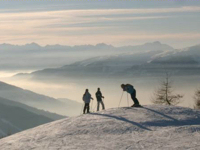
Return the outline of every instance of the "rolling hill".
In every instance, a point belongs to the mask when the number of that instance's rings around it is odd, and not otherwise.
[[[43,115],[44,114],[43,112],[38,110],[37,112],[38,113],[33,113],[33,111],[29,111],[29,110],[23,108],[19,106],[22,104],[17,104],[11,101],[1,98],[0,99],[0,137],[3,136],[8,136],[9,134],[13,134],[24,130],[38,126],[46,123],[54,121],[55,119],[54,120]],[[35,112],[36,112],[36,109],[32,108],[30,109],[35,110]],[[45,114],[47,115],[48,113],[46,112]],[[50,113],[49,116],[51,115]],[[56,116],[55,114],[54,117]],[[61,119],[61,116],[60,117]]]
[[[104,149],[108,150],[119,149],[138,149],[151,150],[160,149],[164,150],[173,149],[189,149],[198,150],[200,146],[199,142],[200,134],[200,111],[182,107],[153,105],[151,106],[145,106],[141,108],[114,108],[97,113],[93,113],[70,118],[65,119],[42,125],[33,129],[27,130],[22,132],[0,140],[0,149],[9,150],[16,150],[35,149],[39,150],[60,149],[78,149],[83,150]]]
[[[53,120],[58,120],[66,117],[67,116],[62,116],[57,114],[42,110],[32,107],[29,106],[15,101],[6,99],[1,97],[0,98],[0,104],[10,106],[17,107],[33,113],[35,114],[44,116]]]
[[[31,91],[27,90],[11,85],[7,84],[3,82],[0,82],[0,93],[1,97],[7,99],[17,102],[36,108],[55,113],[66,116],[73,116],[79,114],[81,107],[79,103],[77,102],[75,102],[77,107],[71,108],[67,103],[67,101],[63,102],[58,100],[54,98],[49,97],[44,95],[38,94]]]

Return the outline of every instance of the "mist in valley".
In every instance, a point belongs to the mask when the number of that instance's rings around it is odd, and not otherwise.
[[[96,107],[96,101],[95,94],[98,87],[100,87],[103,95],[105,96],[104,103],[105,101],[106,108],[118,107],[120,99],[122,94],[122,90],[120,86],[123,83],[128,83],[132,84],[135,88],[137,92],[137,97],[142,105],[152,104],[152,99],[155,90],[159,87],[161,82],[165,79],[165,75],[163,72],[163,76],[157,77],[142,77],[116,78],[90,78],[83,80],[71,80],[66,78],[66,81],[64,78],[61,80],[50,82],[52,81],[43,81],[45,82],[35,80],[23,79],[22,78],[18,79],[14,79],[11,77],[1,77],[0,80],[13,85],[26,89],[30,90],[34,92],[52,97],[57,99],[60,98],[65,98],[76,101],[83,104],[82,97],[87,87],[91,94],[94,99],[93,106],[93,110],[96,110],[95,105]],[[194,102],[193,96],[195,91],[199,86],[200,76],[186,76],[174,77],[172,76],[173,85],[174,93],[184,94],[183,101],[179,105],[181,106],[193,108]],[[120,106],[128,106],[132,105],[133,101],[131,99],[130,95],[125,92],[123,94],[123,98],[121,102]],[[128,97],[128,102],[126,101]]]
[[[82,97],[86,89],[88,88],[94,100],[92,103],[92,110],[96,111],[96,99],[95,94],[98,88],[100,88],[105,98],[104,101],[106,108],[118,107],[120,99],[122,95],[122,90],[120,86],[122,83],[126,84],[128,83],[133,85],[137,92],[137,97],[142,105],[152,104],[152,99],[155,91],[160,85],[161,81],[165,79],[166,73],[169,73],[173,82],[173,92],[185,95],[179,105],[181,106],[193,108],[194,104],[193,96],[195,91],[199,86],[200,77],[199,60],[200,52],[199,54],[200,45],[196,45],[188,48],[178,50],[166,44],[161,43],[157,41],[158,42],[146,43],[141,45],[133,46],[114,47],[114,46],[105,44],[74,46],[74,47],[55,45],[51,45],[42,47],[34,43],[21,46],[7,45],[7,50],[3,49],[1,51],[1,57],[8,57],[2,60],[3,64],[0,68],[0,81],[43,95],[49,96],[51,102],[56,101],[60,104],[53,104],[45,102],[43,103],[35,103],[34,96],[37,100],[38,95],[31,95],[32,99],[28,102],[23,100],[22,102],[35,107],[68,116],[80,114],[83,103]],[[131,106],[133,102],[128,94],[124,91],[120,106]],[[6,98],[15,99],[15,95],[12,97],[3,97]],[[1,91],[4,96],[6,96],[5,92]],[[70,108],[77,106],[76,109]],[[6,45],[1,45],[0,48],[1,48]],[[20,100],[19,95],[17,100]],[[66,109],[70,110],[67,113]],[[76,104],[72,102],[77,102]]]

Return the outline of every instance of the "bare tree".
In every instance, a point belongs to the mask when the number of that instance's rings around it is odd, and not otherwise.
[[[173,94],[172,86],[172,82],[167,72],[165,79],[161,82],[161,83],[159,88],[155,91],[154,96],[152,100],[152,102],[156,104],[171,105],[176,105],[180,103],[181,102],[181,98],[183,98],[183,95],[179,94]]]
[[[200,109],[200,88],[196,90],[194,96],[195,103],[195,107],[196,109]]]

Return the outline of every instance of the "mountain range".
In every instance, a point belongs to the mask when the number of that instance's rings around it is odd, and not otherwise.
[[[41,46],[35,43],[23,45],[0,44],[0,55],[1,63],[0,70],[29,70],[27,71],[42,69],[52,67],[57,67],[66,65],[82,60],[88,59],[94,57],[113,55],[126,53],[130,52],[133,53],[159,50],[168,51],[175,50],[171,46],[158,42],[148,43],[142,45],[132,46],[128,46],[116,47],[102,43],[95,45],[81,45],[69,46],[55,45],[51,45]]]
[[[111,50],[113,49],[125,51],[137,51],[156,50],[174,50],[174,48],[166,44],[163,44],[158,41],[156,41],[152,43],[146,43],[141,45],[131,46],[125,46],[117,47],[103,43],[95,44],[97,45],[77,45],[73,46],[61,45],[57,44],[55,45],[51,45],[41,46],[36,43],[30,43],[23,45],[14,45],[5,43],[1,44],[0,45],[0,51],[12,51],[25,52],[29,51],[30,52],[34,52],[39,51],[43,52],[50,51],[48,52],[54,51],[56,52],[61,51],[63,50],[64,52],[69,51],[93,51],[102,50],[102,51],[110,49]]]
[[[146,51],[134,52],[129,52],[118,54],[105,56],[101,56],[95,57],[80,61],[67,65],[57,68],[49,68],[33,72],[29,74],[18,74],[17,77],[28,76],[34,79],[41,80],[39,81],[46,80],[57,80],[64,78],[81,79],[95,77],[99,78],[106,77],[111,77],[140,76],[157,76],[165,74],[167,71],[176,76],[193,75],[200,75],[200,45],[193,46],[185,49],[177,50],[168,49],[166,50],[162,49],[163,45],[158,43],[155,44],[161,45],[161,49],[149,50],[147,47]],[[149,44],[146,44],[140,47],[149,46]]]

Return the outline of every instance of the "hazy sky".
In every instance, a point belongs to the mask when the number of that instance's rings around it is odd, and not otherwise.
[[[23,44],[35,42],[41,45],[52,44],[72,45],[105,43],[117,46],[142,44],[146,42],[159,41],[171,45],[176,48],[181,48],[197,44],[200,44],[200,1],[196,0],[116,0],[34,0],[20,1],[13,0],[5,1],[1,0],[0,3],[0,43]]]

